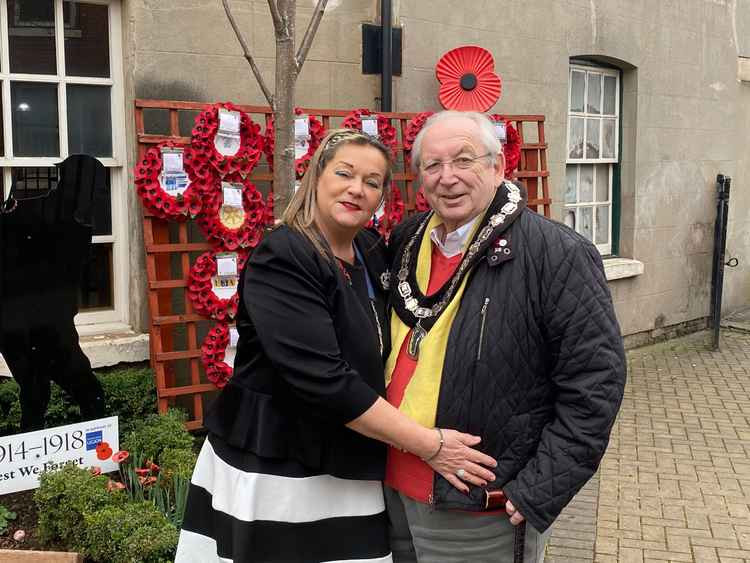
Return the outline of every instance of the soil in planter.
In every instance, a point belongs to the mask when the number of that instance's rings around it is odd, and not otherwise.
[[[34,490],[30,490],[0,496],[0,505],[4,506],[9,510],[16,513],[17,517],[8,523],[8,528],[0,537],[0,549],[20,549],[33,550],[56,549],[50,546],[43,546],[39,541],[37,531],[38,511],[33,499]],[[20,529],[26,531],[26,536],[24,542],[18,542],[13,539],[13,534]]]

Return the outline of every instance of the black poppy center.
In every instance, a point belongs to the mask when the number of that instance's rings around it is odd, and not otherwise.
[[[477,79],[475,75],[471,73],[466,73],[468,74],[463,75],[460,80],[460,84],[461,88],[467,91],[473,90],[477,85]]]

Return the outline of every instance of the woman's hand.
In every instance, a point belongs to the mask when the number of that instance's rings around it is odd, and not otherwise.
[[[467,483],[480,487],[484,487],[495,478],[493,473],[486,467],[493,468],[497,466],[497,462],[493,458],[472,448],[481,442],[481,437],[441,428],[443,443],[438,452],[439,442],[437,442],[434,451],[438,453],[432,458],[428,458],[427,463],[461,492],[468,494],[469,490]],[[439,439],[439,432],[434,433]]]

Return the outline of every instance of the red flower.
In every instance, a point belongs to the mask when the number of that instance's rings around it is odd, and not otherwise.
[[[129,452],[125,451],[126,450],[121,450],[116,453],[112,456],[112,460],[116,463],[122,463],[127,460],[129,456]]]
[[[426,199],[424,195],[424,191],[423,187],[420,187],[416,195],[416,202],[415,207],[418,212],[428,211],[430,208],[429,204]]]
[[[408,122],[404,135],[403,144],[405,163],[409,167],[411,163],[411,151],[416,137],[426,121],[434,112],[427,111],[418,114]]]
[[[89,470],[92,476],[97,476],[101,475],[102,472],[101,467],[95,466],[90,466]]]
[[[146,488],[156,483],[157,479],[157,478],[153,476],[148,476],[150,477],[138,477],[139,482],[142,487]]]
[[[98,460],[105,460],[109,459],[112,455],[113,451],[107,442],[99,442],[95,449]]]
[[[117,481],[114,481],[110,479],[107,484],[107,491],[111,492],[117,490],[123,490],[127,487],[122,483]]]
[[[521,141],[520,136],[517,130],[504,116],[498,114],[494,114],[489,117],[493,122],[497,122],[501,121],[505,123],[506,127],[506,140],[503,146],[503,152],[505,159],[505,170],[504,174],[506,178],[510,178],[518,167],[521,155]]]
[[[139,476],[144,477],[150,474],[150,469],[148,468],[137,468],[136,470],[135,468],[135,473]]]
[[[383,144],[391,149],[393,155],[395,156],[397,141],[396,136],[396,130],[391,123],[390,119],[381,115],[377,115],[377,126],[379,139]],[[370,116],[374,115],[371,111],[365,108],[354,109],[347,115],[342,122],[341,126],[347,128],[361,130],[362,126],[362,116]]]
[[[150,468],[149,466],[150,471],[154,474],[158,474],[160,471],[160,466],[152,462],[150,462]]]
[[[231,377],[233,372],[233,368],[224,362],[226,350],[230,343],[229,332],[229,325],[223,323],[219,323],[211,329],[205,338],[202,347],[201,358],[207,378],[219,389],[223,388]]]
[[[441,85],[439,91],[439,101],[444,108],[453,110],[466,111],[470,110],[483,112],[488,110],[500,99],[502,84],[500,77],[494,72],[494,60],[490,52],[478,46],[464,46],[449,51],[442,56],[436,67],[436,76]]]
[[[390,192],[385,203],[383,216],[378,222],[378,230],[385,239],[388,239],[392,230],[403,218],[405,209],[405,205],[403,201],[399,187],[394,183],[392,183]]]

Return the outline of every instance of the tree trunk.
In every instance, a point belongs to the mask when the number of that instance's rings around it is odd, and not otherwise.
[[[274,214],[277,218],[282,215],[292,197],[295,178],[294,163],[295,159],[294,140],[294,128],[295,86],[298,73],[295,55],[295,34],[296,0],[278,0],[278,10],[284,29],[276,33],[276,61],[274,122],[275,132],[274,161]]]

